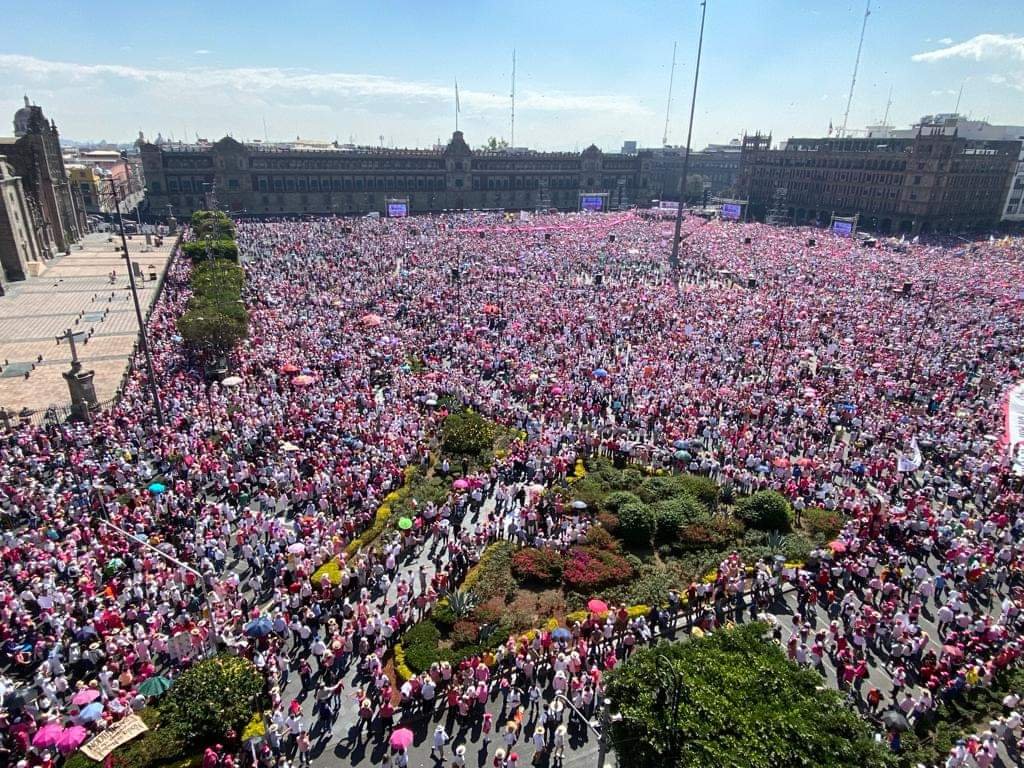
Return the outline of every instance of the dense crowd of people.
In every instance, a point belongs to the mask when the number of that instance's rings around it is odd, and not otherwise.
[[[350,742],[383,741],[409,712],[445,707],[448,719],[431,738],[442,758],[460,766],[453,730],[481,727],[496,765],[510,765],[521,741],[560,758],[571,738],[602,697],[601,676],[638,645],[674,628],[678,609],[707,630],[729,616],[724,610],[706,620],[692,606],[734,600],[736,615],[766,613],[783,582],[797,595],[786,650],[795,661],[831,670],[870,712],[899,709],[912,721],[1020,661],[1022,486],[1006,444],[1002,393],[1022,377],[1024,245],[1018,240],[924,244],[883,241],[875,249],[812,231],[687,219],[679,269],[669,268],[670,224],[625,214],[545,215],[514,223],[486,214],[407,219],[238,223],[252,331],[231,362],[241,384],[208,383],[174,327],[189,295],[187,262],[174,261],[148,327],[167,425],[154,423],[144,371],[133,372],[121,403],[90,425],[22,426],[3,436],[0,490],[4,511],[0,616],[6,711],[0,714],[0,750],[12,760],[42,766],[75,747],[39,737],[49,723],[80,727],[81,740],[147,704],[138,686],[158,673],[172,676],[217,645],[250,657],[266,675],[271,727],[256,760],[305,762],[332,738],[334,722],[351,717]],[[562,548],[585,536],[589,518],[540,505],[536,492],[594,453],[708,474],[737,493],[778,489],[800,510],[813,506],[841,512],[847,522],[837,540],[796,573],[726,559],[712,585],[681,585],[662,612],[632,620],[614,610],[574,627],[511,640],[492,654],[399,683],[383,670],[391,645],[446,589],[457,586],[487,543],[498,538]],[[443,504],[422,507],[410,534],[387,534],[378,547],[345,554],[410,466],[428,466],[436,454],[442,395],[451,397],[524,434],[490,471],[467,477],[465,467],[437,468],[463,484]],[[340,584],[310,577],[331,559],[340,566]],[[891,688],[870,684],[870,669],[883,668]],[[381,758],[403,766],[407,751],[398,747]],[[495,722],[487,701],[503,703]]]

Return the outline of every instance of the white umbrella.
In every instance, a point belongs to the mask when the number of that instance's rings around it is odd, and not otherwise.
[[[305,554],[305,547],[301,542],[297,542],[288,546],[287,551],[291,554]]]
[[[294,443],[288,442],[284,442],[281,446],[281,450],[288,452],[294,452],[300,450],[299,446],[295,445]]]
[[[222,385],[230,387],[234,387],[242,384],[243,380],[240,376],[229,376],[222,380],[221,383]]]

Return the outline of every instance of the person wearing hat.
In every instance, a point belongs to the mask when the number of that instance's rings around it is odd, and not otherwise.
[[[453,768],[465,768],[466,764],[465,753],[466,755],[466,747],[464,744],[460,744],[455,748],[452,763]]]
[[[555,730],[553,744],[552,758],[560,761],[563,758],[565,747],[567,743],[567,728],[565,724],[559,724]]]
[[[444,758],[444,752],[445,746],[449,740],[449,735],[445,729],[443,724],[439,723],[436,727],[433,735],[431,753],[432,757],[436,753],[442,761]]]

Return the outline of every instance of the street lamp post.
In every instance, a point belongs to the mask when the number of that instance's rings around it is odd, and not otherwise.
[[[679,245],[683,208],[685,197],[688,170],[690,155],[695,106],[699,74],[707,0],[701,2],[702,12],[695,72],[688,131],[680,185],[680,198],[676,213],[670,265],[675,270],[679,265]]]
[[[585,724],[598,738],[598,745],[597,768],[604,768],[605,761],[610,747],[611,724],[621,719],[621,715],[612,715],[610,711],[611,700],[607,698],[603,699],[602,704],[600,727],[596,726],[563,694],[556,694],[555,699],[561,701],[576,713]]]
[[[212,636],[210,637],[209,650],[211,654],[216,651],[217,638],[221,637],[214,608],[204,576],[200,571],[154,546],[147,541],[125,530],[111,521],[108,513],[103,503],[102,497],[98,497],[101,511],[99,515],[95,520],[101,525],[115,532],[125,538],[154,553],[161,558],[195,576],[199,582],[210,619]],[[101,491],[103,487],[93,487],[94,492]]]
[[[147,368],[147,376],[157,422],[159,426],[164,427],[164,418],[153,365],[152,358],[138,296],[135,278],[128,248],[120,205],[120,201],[115,180],[111,177],[110,181],[112,194],[115,204],[123,250],[128,273],[130,288],[134,304],[140,335],[140,342],[143,350]]]

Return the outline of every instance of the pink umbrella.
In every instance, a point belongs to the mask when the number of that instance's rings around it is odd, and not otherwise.
[[[412,744],[414,740],[414,734],[409,728],[399,728],[392,733],[389,741],[391,748],[396,750],[403,749],[408,749]]]
[[[463,478],[461,478],[454,481],[453,488],[460,490],[466,490],[469,486],[468,481]]]
[[[100,693],[97,689],[86,688],[75,694],[72,699],[72,705],[81,706],[92,702],[100,697]]]
[[[49,748],[54,746],[58,741],[62,734],[63,729],[59,723],[53,722],[44,725],[37,731],[32,740],[32,745],[39,748]]]
[[[847,544],[843,541],[838,539],[829,543],[829,548],[835,553],[845,553],[847,549]]]
[[[363,315],[360,319],[365,326],[372,327],[379,326],[382,322],[382,318],[378,315],[370,313],[372,314]]]
[[[87,730],[81,726],[75,725],[63,731],[56,743],[58,750],[63,754],[68,754],[79,748],[86,740],[88,736]]]
[[[293,384],[298,387],[304,387],[312,384],[315,380],[313,376],[305,375],[301,375],[295,377],[292,381]]]
[[[587,606],[589,612],[597,614],[608,612],[608,606],[604,601],[595,598],[588,601]]]

